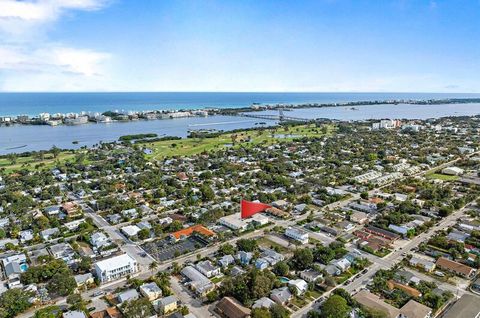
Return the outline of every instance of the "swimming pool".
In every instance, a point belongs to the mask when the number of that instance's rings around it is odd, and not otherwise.
[[[22,272],[24,272],[28,269],[28,265],[25,263],[24,263],[20,265],[20,268]]]
[[[290,280],[286,277],[280,277],[279,280],[283,283],[288,283],[289,281]]]

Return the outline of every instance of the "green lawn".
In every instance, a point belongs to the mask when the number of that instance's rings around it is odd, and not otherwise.
[[[279,252],[283,254],[284,253],[291,252],[287,248],[265,237],[262,237],[258,239],[257,240],[258,245],[267,248],[274,248],[278,250]]]
[[[313,125],[303,125],[292,127],[279,127],[267,128],[262,131],[247,131],[232,133],[226,133],[214,138],[184,138],[179,140],[161,141],[142,144],[142,146],[152,149],[153,153],[146,157],[152,159],[159,159],[177,156],[189,156],[205,152],[240,146],[247,147],[254,146],[260,144],[275,144],[282,141],[287,141],[304,137],[319,137],[325,135],[321,128],[317,128]],[[43,158],[38,158],[33,156],[23,157],[18,156],[13,163],[9,157],[0,158],[0,169],[4,168],[7,174],[22,169],[32,170],[39,165],[49,168],[54,166],[55,161],[65,162],[74,158],[75,154],[70,151],[60,152],[57,158],[53,158],[52,153],[45,154]],[[334,125],[326,125],[327,128],[326,135],[333,133]]]
[[[427,174],[426,177],[430,179],[436,179],[446,181],[454,181],[459,180],[459,177],[457,176],[447,175],[435,173],[430,173],[432,174]]]
[[[47,154],[42,158],[36,158],[32,156],[24,157],[17,157],[14,163],[9,158],[0,158],[0,169],[4,168],[8,174],[9,173],[23,169],[31,170],[35,169],[35,166],[40,165],[48,167],[53,167],[56,160],[61,162],[68,161],[76,156],[70,152],[62,152],[55,159],[52,154]]]
[[[226,133],[214,138],[186,138],[179,140],[162,141],[142,144],[150,149],[154,152],[147,157],[154,159],[158,159],[175,156],[188,156],[210,151],[224,149],[228,147],[235,147],[242,146],[247,147],[262,144],[264,145],[277,143],[283,141],[287,141],[304,137],[319,137],[325,135],[320,128],[317,128],[312,125],[301,125],[303,126],[289,127],[287,131],[282,127],[278,127],[262,130],[264,131],[248,131],[233,133]],[[331,134],[333,130],[333,125],[327,125],[327,134]]]

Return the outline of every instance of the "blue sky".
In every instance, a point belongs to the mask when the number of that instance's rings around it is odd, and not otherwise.
[[[0,91],[281,91],[338,92],[352,91],[387,92],[480,92],[480,41],[480,1],[348,0],[284,1],[218,0],[32,0],[26,1],[0,0]]]

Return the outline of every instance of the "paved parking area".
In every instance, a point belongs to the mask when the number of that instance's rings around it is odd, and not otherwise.
[[[190,237],[184,240],[173,244],[166,240],[161,240],[153,242],[148,242],[142,246],[145,251],[158,261],[164,261],[169,260],[189,252],[202,248],[207,245],[196,237]]]

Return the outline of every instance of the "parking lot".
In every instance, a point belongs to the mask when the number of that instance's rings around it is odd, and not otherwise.
[[[207,245],[204,241],[194,236],[192,236],[184,240],[176,243],[172,243],[166,239],[153,242],[148,242],[142,246],[145,251],[158,261],[164,261],[172,259],[176,257],[184,254],[201,248]]]

